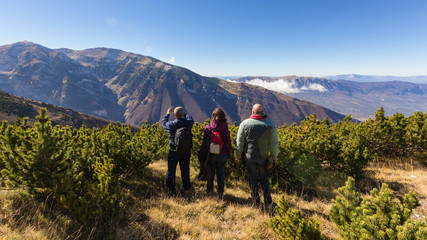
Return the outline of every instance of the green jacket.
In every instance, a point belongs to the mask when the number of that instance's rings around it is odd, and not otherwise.
[[[236,146],[236,150],[237,156],[241,156],[245,154],[246,159],[250,161],[254,161],[260,164],[264,164],[265,160],[269,157],[275,160],[277,159],[279,148],[278,134],[275,126],[273,122],[266,118],[259,120],[250,118],[243,121],[240,125],[238,131]]]

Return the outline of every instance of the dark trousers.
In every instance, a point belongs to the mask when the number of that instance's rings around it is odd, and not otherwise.
[[[258,164],[254,161],[250,161],[246,160],[246,162],[249,178],[249,183],[251,190],[251,192],[252,200],[258,204],[260,204],[260,197],[258,193],[258,187],[257,172],[258,172],[260,179],[261,186],[263,191],[265,205],[268,206],[273,203],[272,202],[271,193],[271,189],[268,175],[268,171],[266,168],[265,164],[260,165]]]
[[[176,191],[175,188],[176,169],[178,162],[180,166],[180,167],[182,182],[182,187],[184,191],[188,190],[191,188],[190,179],[190,159],[191,153],[182,154],[175,151],[169,150],[168,155],[168,168],[166,176],[166,184],[169,190],[170,191],[174,193]]]
[[[224,172],[225,166],[227,159],[227,155],[225,154],[217,154],[219,155],[214,154],[210,154],[209,157],[209,162],[211,170],[211,176],[207,181],[207,192],[209,193],[213,192],[213,187],[214,183],[215,173],[216,171],[217,182],[218,194],[221,195],[224,193]]]

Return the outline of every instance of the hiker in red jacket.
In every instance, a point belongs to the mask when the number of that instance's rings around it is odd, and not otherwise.
[[[207,192],[210,196],[213,192],[213,184],[216,171],[218,195],[221,198],[224,192],[224,172],[226,161],[230,158],[231,154],[231,143],[230,134],[227,121],[226,116],[223,110],[219,108],[217,108],[213,111],[210,124],[205,127],[203,139],[205,140],[209,139],[210,144],[209,147],[208,159],[207,159],[210,169],[211,173],[207,180]]]

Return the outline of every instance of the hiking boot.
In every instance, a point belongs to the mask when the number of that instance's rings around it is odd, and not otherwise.
[[[219,200],[223,200],[224,195],[223,192],[218,192],[217,195],[216,195]]]
[[[207,190],[206,192],[206,196],[208,197],[212,197],[214,194],[215,193],[211,190]]]
[[[184,198],[189,199],[193,196],[194,196],[195,192],[195,189],[192,187],[190,187],[190,188],[186,190],[182,189],[181,192],[181,194]]]
[[[168,189],[168,193],[171,197],[172,196],[176,195],[176,190],[174,189]]]
[[[248,200],[251,204],[253,206],[259,208],[261,205],[260,200],[258,197],[255,201],[252,197],[249,197]]]
[[[275,214],[277,204],[273,202],[269,204],[267,203],[266,202],[264,211],[270,214],[270,215],[274,215],[274,212]]]

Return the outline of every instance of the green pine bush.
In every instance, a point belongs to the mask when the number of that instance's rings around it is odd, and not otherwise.
[[[324,239],[321,234],[319,227],[319,223],[315,221],[311,218],[307,219],[302,215],[300,211],[291,209],[290,204],[286,201],[283,195],[276,209],[276,215],[271,220],[270,225],[273,230],[279,239],[288,239],[311,240]]]
[[[427,224],[424,222],[411,220],[410,217],[413,209],[420,205],[413,192],[410,192],[397,201],[393,191],[389,188],[387,184],[383,184],[380,191],[373,189],[368,197],[362,197],[356,190],[354,179],[349,177],[345,186],[338,189],[338,196],[332,202],[332,207],[329,213],[329,217],[336,225],[341,236],[345,239],[423,239],[419,236],[425,236]]]
[[[57,208],[78,222],[84,222],[90,225],[102,223],[115,216],[126,206],[129,189],[124,188],[125,182],[132,177],[140,177],[143,170],[151,161],[161,158],[166,153],[167,135],[157,124],[152,126],[143,125],[137,133],[133,134],[129,128],[119,124],[111,124],[102,129],[96,128],[90,129],[83,126],[79,129],[58,125],[53,127],[46,114],[46,109],[42,108],[37,122],[32,126],[28,123],[28,119],[24,118],[23,124],[19,119],[12,125],[3,122],[0,129],[0,163],[3,182],[10,186],[23,188],[29,195],[41,201],[51,200]]]

